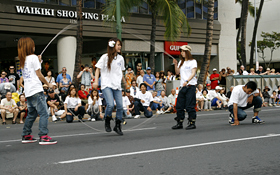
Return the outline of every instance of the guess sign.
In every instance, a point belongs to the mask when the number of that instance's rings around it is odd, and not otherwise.
[[[171,55],[180,55],[180,53],[179,48],[183,45],[188,45],[188,43],[186,42],[175,42],[165,41],[164,46],[165,52],[166,52]]]

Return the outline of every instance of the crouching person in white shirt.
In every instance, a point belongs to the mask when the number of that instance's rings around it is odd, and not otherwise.
[[[64,105],[65,111],[67,108],[66,121],[69,123],[73,122],[74,116],[78,115],[79,121],[82,122],[84,121],[82,119],[85,113],[85,109],[81,104],[81,100],[78,96],[78,94],[75,88],[70,88],[69,93],[65,100]]]
[[[144,83],[141,83],[140,88],[140,92],[137,93],[135,99],[134,97],[135,101],[134,104],[135,108],[135,112],[136,116],[133,118],[140,118],[140,110],[145,112],[144,113],[145,117],[149,118],[153,116],[152,109],[150,108],[150,104],[153,100],[152,94],[150,92],[146,91],[147,87],[148,86]]]
[[[252,118],[252,123],[264,123],[264,121],[259,118],[258,114],[261,109],[262,104],[262,100],[260,96],[259,95],[259,91],[255,89],[257,88],[257,84],[253,81],[249,81],[246,85],[241,85],[235,86],[232,92],[230,99],[228,103],[230,114],[229,119],[229,123],[233,125],[239,125],[239,121],[240,121],[244,120],[247,116],[246,112],[243,110],[245,110],[253,106],[254,106],[254,115]]]
[[[94,121],[101,120],[103,118],[102,111],[102,103],[101,98],[100,98],[97,90],[95,89],[94,88],[91,92],[89,97],[88,100],[89,108],[88,106],[87,113],[91,116],[87,119],[90,121]]]

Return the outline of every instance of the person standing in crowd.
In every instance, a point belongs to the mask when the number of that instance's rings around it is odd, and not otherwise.
[[[259,75],[263,73],[264,73],[263,67],[261,66],[259,66],[259,68],[256,72],[256,74],[260,74]]]
[[[167,72],[167,76],[165,80],[165,84],[167,80],[168,81],[172,81],[175,80],[175,76],[171,74],[173,73],[169,70]]]
[[[50,83],[54,83],[55,81],[54,77],[52,77],[52,71],[50,70],[47,71],[47,76],[45,77],[46,81]]]
[[[195,94],[196,89],[195,85],[197,84],[196,72],[197,68],[197,61],[192,57],[191,52],[191,47],[187,45],[184,45],[180,47],[181,56],[180,54],[180,59],[179,65],[176,59],[173,59],[176,74],[178,75],[180,73],[181,77],[180,86],[180,90],[177,99],[177,103],[176,108],[177,112],[177,116],[175,119],[177,122],[177,124],[171,128],[174,129],[182,129],[183,127],[183,121],[185,117],[185,109],[188,113],[188,119],[189,123],[186,129],[195,129],[196,127],[195,123],[196,121],[196,112],[195,108],[196,102],[196,92]]]
[[[91,80],[95,78],[93,75],[91,67],[90,69],[88,64],[85,64],[85,67],[77,76],[78,79],[81,78],[81,84],[84,84],[85,86],[86,91],[91,88]]]
[[[52,84],[48,83],[44,77],[41,72],[41,56],[34,55],[35,49],[35,43],[31,38],[27,37],[19,38],[18,45],[18,55],[20,62],[20,67],[22,68],[24,83],[25,81],[25,93],[27,100],[28,112],[23,129],[22,136],[22,143],[30,143],[38,141],[31,135],[32,132],[31,128],[38,115],[40,116],[39,124],[39,128],[40,132],[38,134],[40,137],[39,144],[44,145],[56,144],[57,141],[48,136],[48,113],[47,106],[43,91],[42,82],[52,89]]]
[[[20,79],[19,75],[15,72],[15,70],[14,66],[10,66],[9,68],[9,72],[7,76],[7,77],[12,84],[17,88],[18,91],[19,89],[19,81]]]
[[[252,118],[252,123],[263,123],[265,122],[258,117],[259,111],[261,111],[262,101],[261,97],[259,95],[258,97],[259,91],[255,89],[257,88],[257,84],[253,81],[249,81],[246,85],[239,85],[234,87],[231,97],[228,103],[230,113],[229,118],[229,123],[233,125],[239,125],[239,121],[240,121],[244,120],[247,116],[246,112],[243,110],[245,110],[254,106],[254,115]]]
[[[3,99],[2,98],[0,107],[1,111],[2,121],[2,125],[6,125],[6,123],[5,119],[7,118],[7,114],[11,114],[13,115],[12,119],[13,118],[12,124],[16,124],[16,119],[18,115],[19,109],[18,111],[18,107],[15,102],[12,98],[12,94],[11,92],[7,92],[6,96],[7,97]]]
[[[242,75],[248,75],[249,74],[245,69],[244,65],[241,65],[240,68],[242,70],[243,74]],[[242,74],[238,74],[240,75]]]
[[[211,89],[216,89],[214,88],[219,85],[218,84],[219,76],[221,75],[217,74],[217,70],[215,67],[213,70],[213,74],[210,75],[211,87]]]
[[[255,72],[254,68],[251,68],[250,71],[249,75],[257,75]]]
[[[133,99],[135,100],[134,104],[135,112],[136,116],[133,118],[140,118],[140,111],[144,111],[144,116],[148,118],[152,117],[153,115],[152,110],[150,106],[153,105],[150,103],[154,100],[152,95],[151,92],[147,91],[147,85],[144,83],[143,82],[140,86],[140,91],[137,93],[135,98]]]
[[[131,85],[133,80],[136,80],[136,78],[135,78],[133,70],[132,71],[131,67],[128,67],[128,68],[127,72],[125,76],[127,87],[126,85],[126,89],[130,89]]]
[[[136,85],[136,81],[134,80],[132,80],[130,89],[130,93],[133,98],[136,96],[137,92],[139,92],[140,91],[138,87]]]
[[[162,90],[163,92],[165,90],[164,85],[164,78],[163,80],[160,76],[160,72],[156,72],[155,77],[156,77],[155,90],[157,92],[157,96],[160,96]]]
[[[4,71],[2,71],[0,79],[0,83],[5,83],[9,82],[9,80],[6,76],[6,72]]]
[[[122,43],[119,39],[113,38],[108,41],[107,48],[107,53],[102,55],[96,65],[96,71],[95,76],[98,77],[101,72],[101,89],[104,96],[107,104],[105,112],[105,129],[107,133],[112,131],[110,124],[111,119],[112,121],[112,113],[114,106],[114,101],[115,99],[117,111],[116,114],[115,126],[113,130],[120,135],[124,135],[121,129],[121,125],[123,113],[122,94],[122,90],[121,83],[122,79],[126,87],[126,82],[123,76],[123,71],[125,71],[124,63],[124,59],[121,55],[121,51]],[[96,78],[93,86],[96,90],[98,86],[98,78]]]
[[[72,115],[77,115],[79,119],[80,122],[85,122],[82,120],[85,113],[85,109],[82,105],[81,103],[81,99],[78,96],[78,94],[75,88],[74,89],[73,87],[69,89],[69,92],[64,102],[64,108],[67,112],[66,113],[66,122],[70,123],[73,122],[74,116]]]
[[[67,96],[70,84],[71,84],[71,80],[67,78],[67,74],[65,73],[64,73],[62,75],[63,78],[60,80],[59,84],[60,90],[60,94],[62,98],[63,102],[64,101],[66,96]]]
[[[155,77],[152,73],[151,75],[151,69],[149,66],[146,71],[147,71],[147,75],[146,73],[143,78],[143,82],[147,85],[147,91],[153,92],[155,89],[156,78]]]
[[[58,85],[63,78],[62,74],[63,75],[65,73],[67,80],[68,78],[71,82],[71,76],[65,72],[67,72],[67,71],[66,67],[63,67],[61,73],[57,76],[56,81],[56,82]]]
[[[227,69],[226,76],[233,75],[233,73],[231,69],[232,68],[227,67]]]
[[[143,83],[143,79],[144,75],[145,75],[144,70],[140,70],[140,75],[138,76],[136,81],[138,88],[140,88],[140,84]]]
[[[219,82],[220,80],[219,86],[222,87],[226,87],[226,79],[227,75],[225,69],[223,68],[220,73],[219,76]]]

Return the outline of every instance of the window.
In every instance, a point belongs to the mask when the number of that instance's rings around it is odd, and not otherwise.
[[[49,4],[58,4],[58,0],[46,0],[46,3]]]
[[[186,0],[187,6],[187,18],[194,18],[194,0]]]
[[[186,14],[186,0],[178,0],[178,6],[180,7],[184,14]]]
[[[84,7],[87,8],[95,8],[95,0],[84,0]]]
[[[45,3],[45,0],[32,0],[32,2]]]
[[[203,19],[207,19],[208,13],[208,0],[204,0],[203,5]]]
[[[103,9],[105,6],[106,1],[104,0],[96,0],[96,9]]]
[[[215,0],[214,5],[214,20],[218,20],[218,0]]]
[[[142,14],[148,14],[148,4],[145,2],[143,2],[141,6],[139,8],[139,13]]]
[[[202,3],[195,3],[195,13],[196,15],[195,14],[196,19],[202,19]]]
[[[130,11],[132,13],[138,13],[138,8],[139,7],[135,6],[131,8]]]
[[[59,0],[59,5],[66,6],[71,6],[71,0]]]

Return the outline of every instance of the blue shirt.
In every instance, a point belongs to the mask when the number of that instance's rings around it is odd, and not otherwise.
[[[62,73],[58,75],[56,81],[57,83],[61,83],[59,82],[63,79],[62,74]],[[70,80],[72,83],[71,76],[68,74],[66,74],[66,78]]]
[[[146,74],[143,76],[143,82],[145,82],[145,80],[148,84],[152,85],[156,80],[155,76],[151,74],[150,75]],[[153,88],[149,88],[151,87],[147,86],[147,91],[150,90],[155,90],[155,85],[153,85]]]

